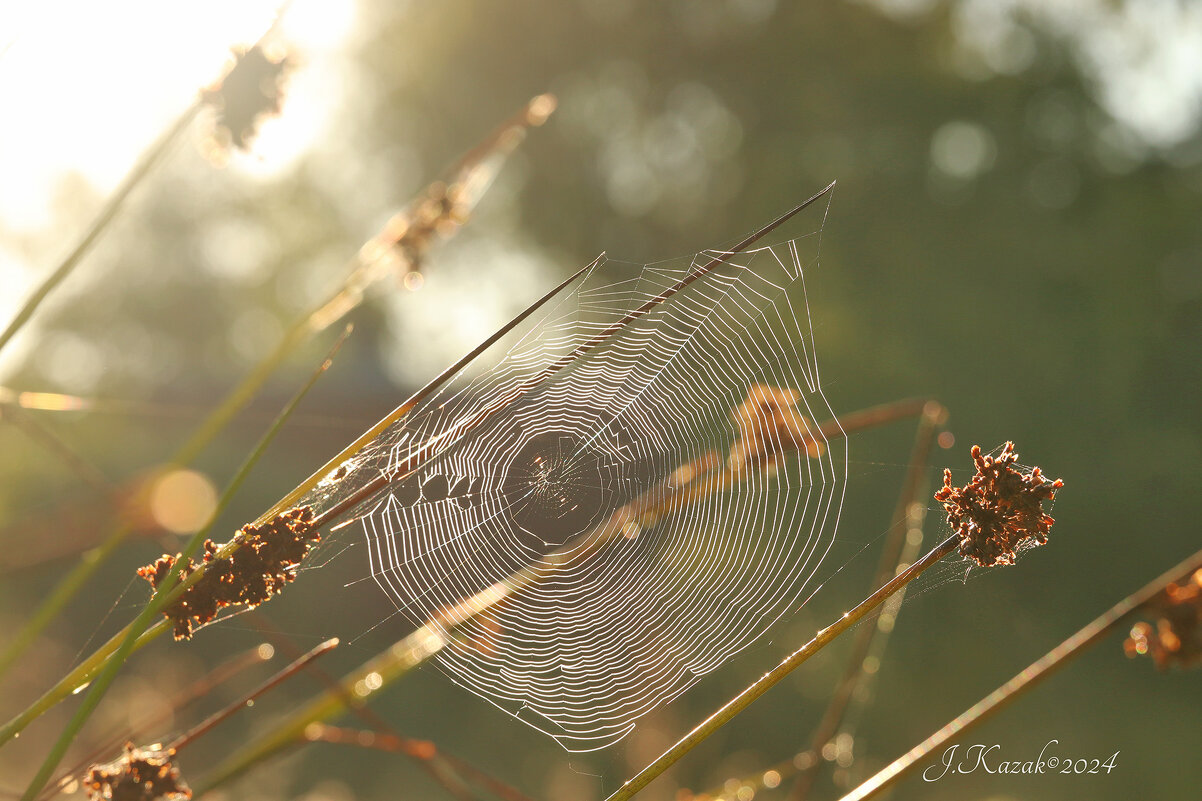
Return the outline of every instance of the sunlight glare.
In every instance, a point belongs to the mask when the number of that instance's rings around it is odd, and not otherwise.
[[[253,45],[269,29],[281,5],[280,0],[218,0],[178,2],[132,0],[92,3],[81,0],[50,0],[37,4],[0,3],[0,106],[7,114],[0,129],[0,327],[11,320],[39,277],[53,268],[47,261],[61,257],[86,223],[79,218],[114,190],[142,155],[196,98],[199,91],[213,84],[232,61],[231,48]],[[291,166],[323,133],[342,95],[336,61],[355,24],[355,4],[299,0],[291,3],[271,39],[297,48],[296,86],[285,89],[284,120],[271,120],[250,154],[241,155],[234,169],[253,178],[272,176]],[[76,175],[91,190],[82,201],[64,194],[65,178]],[[26,337],[19,337],[4,355],[3,364],[19,364]],[[30,250],[25,241],[47,242]]]
[[[206,2],[160,2],[156,0],[116,0],[101,4],[70,0],[50,0],[22,12],[0,10],[0,28],[6,31],[7,50],[0,59],[0,102],[10,115],[0,134],[0,231],[36,230],[54,224],[55,190],[62,175],[77,172],[103,195],[111,191],[150,144],[194,99],[198,91],[218,78],[234,46],[250,46],[269,28],[279,5],[278,0],[210,0]],[[279,38],[301,49],[301,68],[325,59],[343,43],[354,25],[354,4],[299,0],[290,6],[277,31]],[[286,133],[279,127],[263,138],[270,151],[257,157],[273,162],[290,161],[310,144],[325,109],[304,102],[329,90],[325,80],[318,89],[302,92],[302,122]]]
[[[52,224],[55,188],[61,175],[75,171],[103,193],[110,192],[153,139],[193,100],[198,89],[215,79],[231,44],[256,40],[270,23],[275,4],[257,0],[215,0],[205,3],[164,3],[153,0],[118,0],[101,4],[64,0],[50,0],[19,21],[11,47],[0,62],[0,102],[18,124],[0,126],[0,173],[6,177],[0,193],[0,225],[12,229],[36,229]]]

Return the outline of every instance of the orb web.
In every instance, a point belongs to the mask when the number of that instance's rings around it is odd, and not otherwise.
[[[486,372],[440,391],[382,434],[310,503],[327,506],[383,474],[389,483],[353,514],[365,540],[372,576],[405,617],[432,630],[435,663],[456,682],[576,752],[607,747],[628,734],[643,715],[681,693],[758,638],[778,618],[795,608],[833,542],[847,475],[846,439],[818,423],[835,417],[821,390],[803,275],[816,263],[820,230],[790,242],[732,255],[706,251],[688,260],[637,267],[603,259]],[[645,304],[691,275],[695,280],[648,311]],[[775,397],[774,417],[747,415]],[[460,601],[485,598],[467,608]]]

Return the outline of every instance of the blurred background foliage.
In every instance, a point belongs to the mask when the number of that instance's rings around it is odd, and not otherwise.
[[[512,4],[357,2],[335,42],[316,52],[299,47],[291,95],[261,138],[307,136],[288,157],[238,156],[223,170],[205,161],[203,124],[138,193],[93,255],[7,353],[0,382],[9,392],[63,392],[95,401],[91,411],[23,410],[67,445],[87,468],[68,465],[8,414],[0,431],[1,631],[15,631],[75,557],[105,533],[109,492],[165,458],[199,419],[279,338],[286,325],[342,278],[348,258],[424,185],[535,93],[555,92],[560,110],[517,151],[462,234],[429,254],[420,290],[386,287],[353,315],[357,331],[272,449],[222,525],[229,530],[257,514],[429,377],[598,251],[642,263],[729,243],[837,178],[819,269],[807,279],[827,395],[839,411],[922,394],[945,402],[958,443],[936,463],[968,476],[967,446],[1015,440],[1024,459],[1066,479],[1051,543],[1013,568],[967,578],[951,567],[910,594],[857,733],[854,764],[833,773],[841,788],[903,752],[1114,602],[1196,548],[1202,319],[1202,13],[1193,3],[886,0],[830,3],[723,0],[642,4],[621,0]],[[407,734],[432,740],[541,799],[597,799],[864,592],[904,469],[911,433],[902,426],[854,438],[848,503],[823,592],[757,646],[662,710],[612,753],[569,755],[427,668],[391,689],[375,709]],[[1111,640],[979,731],[973,742],[999,743],[1007,759],[1031,759],[1053,738],[1063,756],[1120,757],[1111,776],[971,776],[902,784],[897,799],[1189,797],[1202,783],[1195,710],[1202,699],[1197,676],[1126,659]],[[831,648],[646,791],[648,800],[706,788],[788,757],[805,745],[842,663]],[[336,675],[406,632],[350,550],[261,611],[303,648],[336,635],[349,642],[322,663]],[[147,592],[132,570],[179,541],[161,532],[130,541],[3,685],[0,707],[6,718],[62,673],[82,647],[127,621]],[[230,791],[229,798],[433,798],[443,791],[399,757],[321,744],[267,766]],[[181,683],[264,638],[244,616],[204,630],[190,646],[160,642],[135,661],[102,710],[97,729],[161,707]],[[101,204],[106,188],[70,172],[62,176],[44,220],[0,219],[3,309],[14,310],[33,277],[50,269]],[[331,332],[300,351],[199,461],[199,471],[219,486],[329,345]],[[184,774],[193,776],[318,684],[302,676],[183,755]],[[7,791],[64,719],[59,709],[0,756]],[[8,106],[4,127],[38,127],[39,109]],[[4,81],[36,80],[15,70],[19,36],[0,60]],[[120,116],[74,120],[126,137]],[[216,691],[177,728],[235,695]],[[167,41],[188,31],[146,29],[139,35]],[[136,81],[109,90],[138,99]],[[944,531],[932,510],[927,536]],[[71,96],[42,99],[70,109]]]

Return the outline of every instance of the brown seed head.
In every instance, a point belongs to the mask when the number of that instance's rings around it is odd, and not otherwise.
[[[1007,442],[996,457],[983,454],[978,446],[973,446],[971,453],[977,471],[965,487],[953,487],[951,470],[945,470],[943,487],[933,497],[945,507],[948,523],[961,536],[960,553],[982,566],[1009,565],[1015,562],[1020,551],[1046,543],[1054,519],[1043,511],[1042,504],[1053,499],[1057,490],[1063,486],[1063,480],[1048,480],[1037,466],[1024,473],[1014,467],[1017,457],[1011,442]]]
[[[469,219],[472,205],[471,195],[460,181],[449,185],[440,181],[432,184],[409,206],[390,220],[381,236],[382,243],[396,251],[408,271],[416,271],[421,269],[427,251],[437,239],[447,237]]]
[[[192,797],[191,791],[181,778],[178,768],[171,762],[175,755],[175,749],[164,750],[157,744],[144,749],[136,748],[132,742],[126,744],[123,756],[112,763],[94,766],[89,771],[83,783],[91,801],[183,801]]]
[[[175,640],[190,638],[196,626],[211,622],[224,607],[253,608],[268,600],[296,578],[298,567],[315,543],[320,542],[320,535],[313,525],[314,515],[311,507],[305,506],[288,510],[263,524],[243,526],[236,536],[240,546],[227,557],[218,557],[220,547],[208,539],[204,544],[205,574],[162,612],[173,623]],[[157,590],[165,578],[178,563],[178,557],[166,555],[136,571]],[[190,558],[180,567],[181,581],[198,568]]]

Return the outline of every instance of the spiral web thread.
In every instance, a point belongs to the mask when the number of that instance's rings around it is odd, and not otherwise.
[[[389,486],[358,507],[354,515],[365,535],[372,576],[406,618],[433,627],[437,665],[456,682],[576,752],[605,748],[628,734],[641,716],[676,696],[748,645],[795,605],[833,543],[847,476],[846,439],[826,437],[814,423],[834,417],[820,387],[802,269],[816,263],[820,230],[791,242],[737,254],[632,322],[629,313],[722,254],[706,251],[689,261],[637,267],[601,261],[487,373],[441,391],[385,432],[310,502],[320,507],[337,502],[370,479],[386,476]],[[731,413],[767,388],[791,389],[775,423]],[[459,601],[474,596],[489,600],[468,610]],[[607,285],[601,276],[616,270],[627,278]],[[624,320],[618,331],[598,342],[598,336]],[[582,343],[598,344],[576,357]]]

